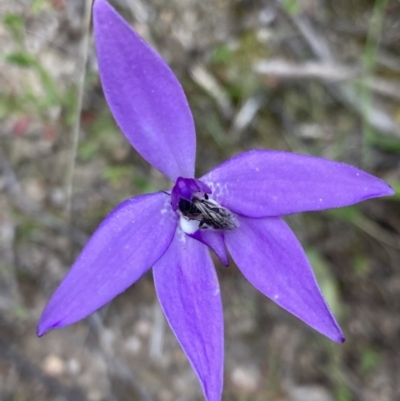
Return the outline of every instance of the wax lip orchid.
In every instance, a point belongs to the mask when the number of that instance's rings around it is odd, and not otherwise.
[[[94,312],[124,291],[152,267],[156,291],[165,316],[196,373],[207,401],[217,401],[221,398],[223,374],[223,318],[219,285],[208,247],[214,250],[224,264],[228,264],[227,250],[248,281],[265,295],[316,330],[335,342],[345,341],[342,332],[324,300],[303,250],[293,233],[280,216],[288,214],[350,205],[369,198],[391,195],[393,191],[385,182],[349,165],[328,160],[285,152],[260,150],[246,152],[232,158],[199,179],[194,178],[195,152],[195,131],[192,116],[183,90],[169,67],[129,26],[105,0],[96,0],[94,4],[94,28],[100,76],[106,98],[115,119],[130,143],[146,160],[175,183],[171,191],[141,195],[125,201],[109,214],[90,239],[77,260],[48,303],[38,325],[39,337],[50,330],[74,323]]]

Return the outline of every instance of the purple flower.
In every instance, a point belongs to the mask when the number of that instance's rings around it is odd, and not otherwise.
[[[219,285],[208,248],[212,248],[224,264],[228,264],[227,249],[243,274],[257,289],[310,326],[335,342],[344,342],[343,334],[324,300],[303,250],[293,233],[280,216],[288,214],[350,205],[369,198],[393,194],[393,190],[383,181],[349,165],[322,159],[278,151],[255,150],[243,153],[227,161],[199,179],[194,179],[195,147],[195,131],[192,116],[184,93],[175,76],[163,61],[126,23],[105,0],[96,0],[94,6],[94,27],[101,80],[106,98],[117,123],[133,147],[151,164],[175,183],[171,191],[141,195],[121,203],[100,225],[63,281],[55,292],[43,313],[38,326],[39,337],[50,330],[74,323],[94,312],[124,291],[152,267],[156,290],[164,314],[199,378],[205,396],[208,401],[221,400],[223,367],[223,319]]]

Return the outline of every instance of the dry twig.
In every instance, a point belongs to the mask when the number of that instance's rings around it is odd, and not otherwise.
[[[190,67],[190,74],[192,78],[209,96],[215,100],[222,114],[226,119],[231,119],[234,113],[232,105],[228,95],[218,82],[216,80],[213,75],[209,73],[203,65],[197,64]]]
[[[350,107],[364,117],[373,128],[384,134],[393,136],[400,137],[400,128],[396,121],[381,108],[375,105],[366,112],[363,108],[362,100],[354,87],[344,84],[334,86],[329,85],[327,86],[331,93],[339,100],[346,105]],[[322,62],[332,64],[337,62],[322,34],[316,31],[308,19],[300,15],[290,17],[292,21],[304,38],[316,57]]]

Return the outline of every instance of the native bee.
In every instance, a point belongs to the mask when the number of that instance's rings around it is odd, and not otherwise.
[[[186,219],[191,220],[199,221],[199,229],[206,229],[210,228],[218,230],[232,230],[236,228],[235,222],[230,212],[219,204],[209,198],[207,194],[203,194],[205,198],[201,199],[195,196],[190,201],[180,198],[178,208],[181,213]]]

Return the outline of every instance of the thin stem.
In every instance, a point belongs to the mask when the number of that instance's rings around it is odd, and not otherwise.
[[[77,100],[75,112],[74,123],[72,131],[72,142],[69,160],[67,168],[66,187],[66,199],[65,216],[68,221],[71,217],[71,210],[73,187],[73,182],[79,138],[81,118],[81,112],[82,106],[87,63],[90,32],[91,13],[92,5],[92,0],[86,0],[85,4],[84,29],[84,36],[82,41],[80,62],[78,71],[81,71],[77,85]]]
[[[379,45],[386,8],[388,0],[376,0],[370,21],[367,39],[362,58],[363,70],[364,72],[361,81],[361,87],[360,94],[361,98],[362,120],[362,131],[363,135],[362,140],[362,154],[363,162],[365,162],[368,156],[368,149],[369,143],[373,135],[373,131],[369,122],[368,114],[371,112],[373,100],[373,94],[368,84],[372,77],[376,63],[376,57]]]

